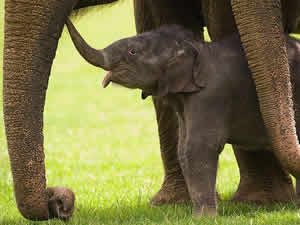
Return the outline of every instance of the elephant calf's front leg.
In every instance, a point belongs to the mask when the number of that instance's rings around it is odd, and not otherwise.
[[[215,138],[200,137],[200,138],[195,135],[191,136],[187,132],[187,138],[185,147],[179,151],[179,156],[180,162],[186,182],[188,187],[189,193],[193,203],[193,209],[195,217],[204,216],[217,216],[216,206],[217,202],[216,195],[216,179],[219,149],[216,144],[217,143]]]

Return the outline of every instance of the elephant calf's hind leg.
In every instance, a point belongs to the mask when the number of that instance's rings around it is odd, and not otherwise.
[[[235,155],[237,160],[240,172],[240,183],[237,191],[234,195],[232,200],[240,202],[252,202],[262,204],[268,204],[274,202],[285,202],[296,199],[295,191],[292,182],[291,177],[280,167],[278,160],[274,156],[272,152],[264,151],[260,151],[254,152],[249,151],[245,148],[240,146],[233,146]]]

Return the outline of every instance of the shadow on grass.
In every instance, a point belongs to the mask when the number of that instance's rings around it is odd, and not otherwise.
[[[173,205],[157,207],[151,207],[148,203],[144,203],[139,205],[134,205],[122,204],[122,202],[117,202],[119,203],[114,204],[109,208],[97,208],[93,209],[80,206],[79,205],[77,213],[83,216],[88,215],[93,218],[94,224],[158,224],[174,224],[174,220],[179,224],[181,224],[189,218],[191,218],[191,206],[185,205]]]
[[[157,207],[153,207],[146,203],[131,205],[127,202],[120,202],[114,203],[111,207],[107,208],[96,205],[77,205],[77,207],[73,217],[67,223],[59,220],[53,220],[46,222],[31,222],[21,218],[2,218],[5,220],[0,220],[0,225],[27,224],[53,224],[57,225],[64,224],[82,224],[87,225],[91,224],[95,225],[124,224],[136,224],[140,225],[159,224],[170,224],[174,225],[179,224],[183,224],[187,225],[191,224],[242,224],[254,220],[260,221],[263,217],[269,224],[273,224],[274,217],[277,225],[281,219],[283,223],[290,224],[296,224],[300,221],[296,213],[297,207],[295,203],[280,204],[276,204],[268,206],[262,206],[251,204],[234,203],[227,201],[221,201],[218,206],[218,212],[219,216],[213,218],[209,217],[204,217],[197,219],[193,218],[191,205],[172,205]],[[278,213],[283,215],[291,213],[293,216],[278,217]],[[258,222],[254,224],[266,224],[262,223]]]
[[[250,221],[253,217],[259,217],[262,215],[275,215],[278,213],[282,214],[291,212],[296,215],[295,211],[297,210],[296,204],[292,203],[282,204],[277,204],[266,206],[262,206],[251,204],[234,203],[226,201],[221,201],[218,206],[218,212],[219,216],[214,218],[208,217],[203,217],[199,219],[193,218],[191,205],[173,205],[157,207],[153,207],[146,203],[139,205],[130,206],[120,202],[113,205],[109,208],[88,208],[81,206],[78,207],[77,215],[73,222],[80,224],[84,224],[84,220],[80,221],[82,217],[87,217],[91,219],[91,224],[170,224],[215,224],[216,220],[223,224],[232,224],[228,221],[233,221],[235,225],[239,220],[241,224],[246,221]],[[298,218],[293,217],[291,218],[283,218],[284,221],[288,220],[292,225],[295,221],[299,222]]]
[[[268,213],[272,213],[288,211],[294,211],[298,209],[296,202],[278,203],[271,204],[267,205],[258,204],[250,203],[240,203],[229,201],[221,201],[218,206],[218,215],[221,216],[247,216],[256,215],[260,213],[262,214]]]

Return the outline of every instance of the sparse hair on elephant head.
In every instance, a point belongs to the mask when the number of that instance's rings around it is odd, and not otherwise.
[[[107,47],[101,50],[97,50],[89,46],[80,35],[69,19],[66,24],[74,44],[79,52],[89,63],[109,71],[105,77],[102,84],[104,88],[108,86],[111,81],[125,87],[133,89],[137,88],[142,90],[142,98],[145,99],[148,95],[159,96],[165,96],[171,93],[186,93],[199,91],[203,87],[205,87],[205,80],[195,75],[199,72],[200,68],[199,52],[202,46],[196,36],[190,31],[178,25],[169,25],[161,27],[159,29],[116,41]]]

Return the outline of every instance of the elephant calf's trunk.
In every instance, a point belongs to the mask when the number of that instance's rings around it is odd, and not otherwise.
[[[110,70],[111,66],[107,56],[106,55],[103,50],[97,50],[88,45],[84,39],[82,37],[69,19],[66,19],[66,24],[73,42],[76,48],[83,58],[89,62],[91,64],[95,66],[100,67],[106,70]]]

